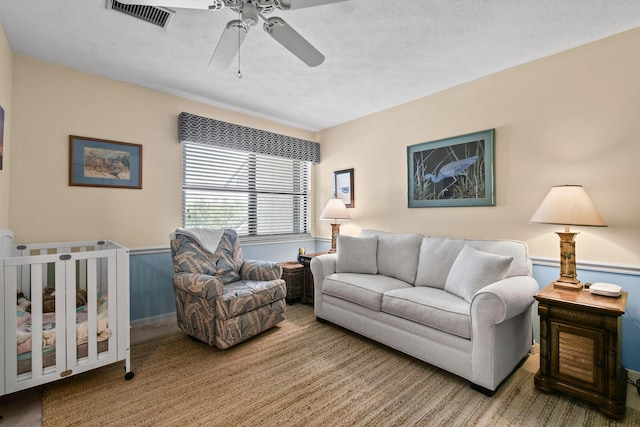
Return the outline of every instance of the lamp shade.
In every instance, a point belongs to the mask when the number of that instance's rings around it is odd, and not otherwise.
[[[351,220],[349,213],[343,200],[339,198],[331,198],[328,202],[321,214],[320,217],[321,220]]]
[[[529,222],[538,223],[556,224],[568,226],[572,225],[583,226],[598,226],[605,227],[607,226],[603,219],[600,215],[583,187],[578,185],[553,186],[531,218]]]

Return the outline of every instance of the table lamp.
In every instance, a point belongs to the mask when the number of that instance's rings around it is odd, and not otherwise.
[[[328,202],[321,214],[320,219],[323,220],[333,220],[332,227],[332,231],[331,248],[328,253],[336,253],[336,238],[339,233],[339,229],[340,225],[337,220],[351,220],[349,213],[343,200],[339,198],[331,198]]]
[[[582,283],[577,279],[575,251],[575,236],[579,233],[570,231],[570,226],[595,226],[606,227],[606,224],[596,209],[583,187],[579,185],[553,186],[529,221],[535,223],[557,224],[564,225],[564,232],[556,232],[560,238],[560,278],[553,282],[554,287],[568,288],[578,290],[582,288]]]

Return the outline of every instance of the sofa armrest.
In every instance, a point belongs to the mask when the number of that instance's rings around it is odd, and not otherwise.
[[[337,256],[334,252],[330,254],[325,254],[317,256],[311,259],[310,267],[314,278],[314,284],[316,289],[321,288],[324,277],[335,273]]]
[[[283,271],[281,265],[275,262],[258,260],[245,260],[240,269],[240,276],[241,280],[266,281],[281,279]]]
[[[223,294],[223,284],[220,278],[213,276],[203,274],[180,272],[173,275],[173,284],[175,289],[200,298],[204,298],[211,303],[218,297]]]
[[[314,312],[317,318],[322,318],[322,288],[325,277],[335,273],[337,255],[334,253],[329,254],[325,254],[317,256],[311,259],[310,268],[313,276],[314,284]]]
[[[474,296],[471,305],[471,313],[472,319],[485,322],[489,324],[497,324],[509,319],[520,314],[529,309],[534,301],[534,295],[540,290],[537,282],[533,277],[527,276],[513,276],[488,285],[478,291]]]
[[[532,305],[534,301],[534,295],[538,292],[539,287],[535,279],[529,276],[513,276],[488,285],[481,289],[475,294],[471,304],[472,344],[472,382],[489,390],[495,390],[500,383],[528,352],[532,343]]]

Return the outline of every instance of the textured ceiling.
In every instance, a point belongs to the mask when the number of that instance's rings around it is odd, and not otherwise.
[[[261,26],[252,27],[242,46],[241,55],[242,79],[237,79],[237,62],[224,72],[213,71],[208,64],[225,24],[238,16],[229,9],[218,11],[178,9],[168,28],[164,29],[106,8],[104,0],[0,0],[0,20],[14,53],[126,82],[310,130],[322,130],[520,64],[640,26],[640,0],[353,0],[305,9],[275,12],[270,15],[283,18],[327,57],[322,65],[311,69],[263,32]]]

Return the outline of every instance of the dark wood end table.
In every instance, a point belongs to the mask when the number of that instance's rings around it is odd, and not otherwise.
[[[628,297],[627,292],[622,292],[620,297],[610,297],[594,295],[587,290],[572,290],[555,287],[551,284],[539,292],[535,297],[538,302],[538,312],[540,316],[540,369],[534,378],[535,386],[543,392],[560,391],[597,405],[604,414],[611,418],[622,419],[625,414],[627,374],[621,363],[621,317],[625,310]]]
[[[304,267],[303,290],[303,294],[301,299],[301,303],[313,305],[314,301],[314,281],[310,266],[311,261],[314,257],[328,253],[329,252],[319,252],[308,254],[300,255],[300,261]]]

